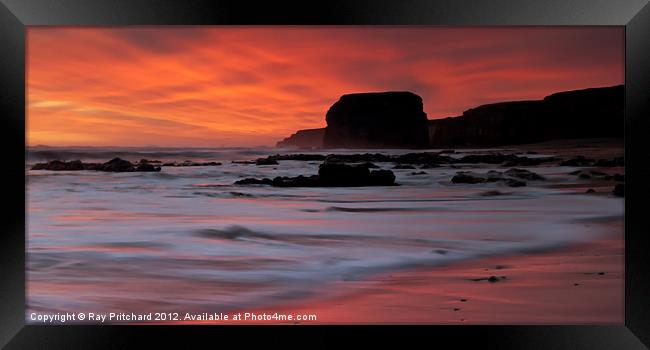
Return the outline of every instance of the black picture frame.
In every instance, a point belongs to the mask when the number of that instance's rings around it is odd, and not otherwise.
[[[650,174],[646,135],[650,128],[650,8],[647,0],[497,0],[471,1],[449,0],[440,1],[414,0],[300,1],[138,0],[0,0],[0,117],[2,121],[4,212],[0,237],[0,344],[9,349],[39,348],[119,348],[138,345],[150,346],[153,338],[157,344],[182,344],[184,348],[196,340],[211,341],[215,348],[225,339],[234,340],[243,345],[253,341],[279,346],[295,344],[308,347],[343,342],[341,337],[351,335],[362,336],[367,342],[404,344],[406,340],[419,340],[431,346],[442,344],[485,346],[503,348],[546,348],[623,349],[646,348],[650,341],[650,319],[649,228],[643,204],[649,192]],[[485,326],[384,326],[380,328],[363,326],[308,326],[304,327],[278,326],[177,326],[49,326],[25,325],[25,172],[25,26],[70,25],[207,25],[416,25],[475,26],[550,25],[612,25],[625,27],[626,48],[625,63],[625,160],[626,164],[625,229],[625,323],[620,325],[531,326],[519,325]]]

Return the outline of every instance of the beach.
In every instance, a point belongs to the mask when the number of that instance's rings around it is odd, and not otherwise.
[[[76,312],[119,313],[252,313],[317,315],[314,321],[266,320],[252,323],[273,324],[617,324],[623,321],[623,233],[624,199],[612,191],[624,176],[624,168],[615,160],[623,155],[622,143],[615,140],[582,140],[578,142],[548,143],[484,149],[426,150],[322,150],[300,151],[268,148],[216,149],[33,149],[28,153],[27,314]],[[339,187],[277,187],[275,180],[265,184],[237,184],[242,180],[317,174],[324,159],[360,159],[381,171],[394,173],[396,185]],[[31,170],[35,163],[53,158],[93,163],[117,156],[135,162],[143,158],[156,159],[162,170],[147,172],[112,172],[89,170]],[[237,324],[233,322],[188,321],[183,323]],[[595,158],[585,162],[583,155]]]

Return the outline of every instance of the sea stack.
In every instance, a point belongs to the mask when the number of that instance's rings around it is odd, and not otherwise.
[[[429,140],[427,115],[423,110],[422,97],[410,92],[395,91],[395,92],[360,93],[342,95],[338,101],[331,106],[326,115],[327,125],[323,139],[323,147],[328,148],[427,148]]]

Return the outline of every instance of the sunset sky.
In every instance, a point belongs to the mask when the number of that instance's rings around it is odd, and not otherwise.
[[[342,94],[373,91],[408,90],[423,96],[425,111],[430,119],[459,115],[464,110],[482,104],[507,100],[536,99],[557,91],[621,84],[624,78],[624,35],[622,27],[554,27],[486,28],[402,27],[121,27],[31,27],[27,36],[27,139],[29,145],[72,146],[242,146],[271,145],[299,129],[325,127],[325,112]]]

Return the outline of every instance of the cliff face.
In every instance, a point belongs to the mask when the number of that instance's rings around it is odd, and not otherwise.
[[[612,87],[587,89],[557,93],[546,97],[542,100],[507,102],[484,105],[466,111],[459,117],[441,119],[429,121],[429,143],[431,147],[438,147],[462,145],[477,146],[490,146],[539,142],[553,139],[574,138],[623,137],[624,86],[620,85]]]
[[[326,115],[327,126],[324,133],[323,146],[329,148],[418,148],[427,147],[429,140],[426,114],[423,110],[423,105],[421,97],[409,92],[383,92],[379,93],[364,93],[343,95],[335,104],[331,106]]]
[[[344,95],[329,110],[326,117],[328,128],[302,130],[278,143],[278,146],[364,148],[413,148],[459,146],[493,146],[540,142],[554,139],[579,138],[623,137],[624,85],[563,92],[550,95],[541,100],[505,102],[484,105],[465,111],[461,116],[428,121],[424,112],[421,97],[409,92],[368,93]]]
[[[300,130],[290,136],[286,138],[281,141],[277,142],[276,147],[287,147],[310,148],[321,148],[323,145],[323,139],[325,132],[325,128],[320,128],[318,129],[310,129]]]

